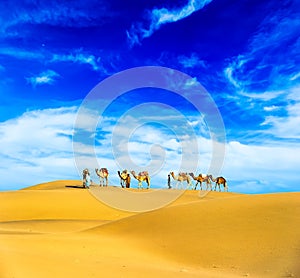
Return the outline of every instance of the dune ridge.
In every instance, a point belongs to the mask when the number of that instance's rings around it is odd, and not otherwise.
[[[102,203],[86,190],[80,190],[81,181],[55,181],[34,186],[18,191],[0,192],[0,277],[138,277],[143,276],[150,277],[298,277],[300,273],[297,263],[300,257],[300,192],[252,195],[222,192],[210,192],[203,197],[199,197],[199,191],[187,191],[167,206],[156,210],[138,213],[119,210],[108,206]]]

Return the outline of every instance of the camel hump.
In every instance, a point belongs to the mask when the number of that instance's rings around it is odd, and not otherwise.
[[[181,172],[180,171],[179,176],[184,177],[188,176],[187,175],[187,173]]]
[[[143,171],[139,173],[139,176],[148,176],[149,175],[148,171]]]

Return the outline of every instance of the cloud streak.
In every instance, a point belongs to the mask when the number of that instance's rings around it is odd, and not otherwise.
[[[24,2],[23,3],[12,1],[0,4],[1,10],[0,15],[0,21],[2,28],[2,32],[0,32],[1,36],[13,36],[22,34],[18,31],[27,24],[35,25],[46,24],[52,26],[77,27],[98,26],[102,24],[105,18],[109,18],[113,13],[109,10],[107,2],[103,1],[77,1],[71,4],[71,5],[66,2],[57,1],[45,2],[40,2],[34,1],[31,5]],[[5,13],[6,10],[14,10],[14,13]],[[16,5],[18,8],[14,9]]]
[[[225,98],[234,101],[238,108],[249,118],[256,118],[257,122],[256,129],[257,134],[264,136],[277,142],[281,140],[293,141],[300,137],[296,127],[299,122],[299,115],[297,112],[299,100],[295,100],[295,91],[299,92],[299,81],[300,63],[299,65],[300,45],[299,37],[300,35],[300,22],[299,18],[300,14],[296,9],[286,9],[280,6],[277,11],[266,15],[254,34],[249,40],[246,51],[228,59],[227,64],[223,71],[224,78],[227,84],[227,90],[231,93]]]
[[[255,35],[250,40],[247,51],[231,59],[228,66],[224,70],[224,75],[231,85],[239,92],[263,92],[266,90],[277,90],[291,85],[294,81],[298,79],[300,70],[299,62],[298,58],[300,54],[299,42],[300,28],[299,13],[288,13],[284,16],[280,13],[269,15],[264,19]]]
[[[161,26],[170,23],[176,22],[185,18],[209,4],[213,0],[189,0],[189,2],[184,6],[180,8],[174,9],[161,8],[159,9],[156,8],[148,12],[149,22],[147,23],[148,27],[143,27],[143,23],[136,23],[132,25],[130,31],[127,31],[127,36],[129,44],[132,48],[136,44],[140,44],[143,39],[150,37],[153,33],[161,28]]]
[[[81,52],[81,50],[77,50],[72,53],[68,54],[53,54],[52,59],[49,61],[53,63],[58,62],[69,62],[81,64],[86,64],[90,66],[95,71],[99,71],[107,73],[105,69],[101,64],[101,59],[99,56],[98,58],[93,55],[84,53]]]
[[[12,57],[16,59],[25,60],[35,61],[39,63],[47,64],[52,63],[52,64],[64,62],[67,63],[71,63],[83,65],[89,65],[93,71],[101,72],[105,74],[109,74],[103,65],[102,66],[101,58],[80,49],[74,49],[69,51],[69,53],[53,53],[48,51],[40,50],[26,50],[19,48],[8,48],[2,47],[4,48],[0,48],[0,55]]]
[[[56,79],[60,77],[60,75],[54,71],[52,70],[48,70],[43,72],[37,76],[31,77],[26,78],[27,82],[31,84],[34,87],[38,86],[36,85],[53,84],[56,80]]]

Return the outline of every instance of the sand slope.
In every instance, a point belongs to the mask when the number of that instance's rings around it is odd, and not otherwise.
[[[144,213],[125,212],[104,205],[86,190],[80,189],[80,181],[57,181],[30,187],[25,190],[0,193],[0,277],[141,277],[226,277],[299,277],[300,270],[297,266],[300,256],[300,193],[288,193],[253,195],[212,192],[200,199],[198,191],[187,191],[178,199],[167,207]]]

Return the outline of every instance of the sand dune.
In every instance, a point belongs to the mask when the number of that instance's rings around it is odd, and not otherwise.
[[[187,191],[166,207],[143,213],[121,211],[110,207],[100,202],[87,190],[80,189],[81,181],[58,181],[34,186],[21,191],[0,192],[0,277],[141,277],[226,277],[299,277],[300,273],[297,263],[300,258],[300,193],[286,193],[253,195],[216,192],[211,192],[203,197],[199,197],[199,191]],[[108,187],[105,194],[115,193],[117,189]]]

